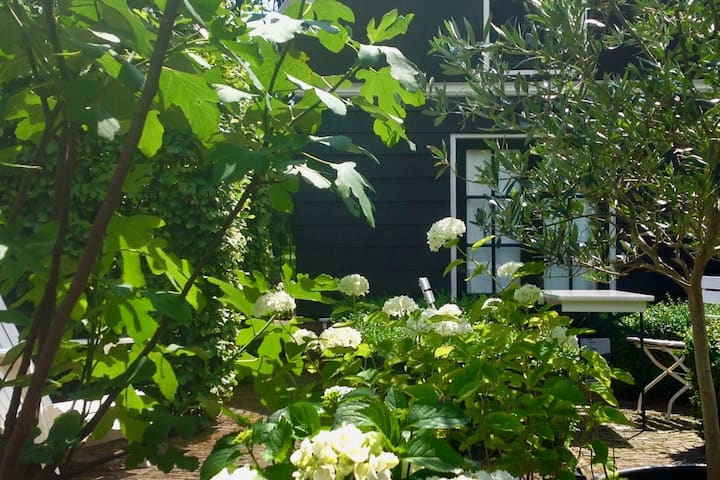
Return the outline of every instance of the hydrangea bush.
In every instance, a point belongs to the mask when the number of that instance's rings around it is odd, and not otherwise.
[[[516,263],[499,268],[503,274],[516,280],[496,297],[479,297],[471,307],[464,310],[452,303],[424,308],[408,295],[389,298],[380,309],[368,312],[365,320],[403,332],[393,350],[379,348],[353,328],[352,321],[336,324],[317,336],[294,319],[276,328],[263,323],[258,347],[245,367],[253,371],[261,400],[269,405],[281,399],[275,412],[244,430],[221,439],[203,467],[201,478],[207,480],[245,463],[254,466],[241,472],[276,479],[435,479],[442,480],[534,478],[574,479],[575,460],[570,441],[586,442],[598,463],[607,463],[607,447],[591,435],[602,422],[625,422],[610,387],[612,379],[630,380],[622,372],[611,369],[597,352],[580,348],[576,336],[583,331],[571,327],[570,319],[541,304],[541,289],[522,280],[542,271],[542,266]],[[333,289],[346,295],[350,301],[369,292],[369,286],[353,274],[333,283],[325,278],[316,289],[311,282],[283,282],[288,294],[301,283],[304,299],[317,289],[316,300]],[[429,248],[454,246],[466,228],[458,219],[442,219],[428,231]],[[262,459],[255,456],[258,449],[264,451]]]

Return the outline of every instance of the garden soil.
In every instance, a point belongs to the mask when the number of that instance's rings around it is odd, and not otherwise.
[[[688,463],[705,463],[704,444],[699,429],[700,423],[692,414],[692,407],[684,404],[676,404],[670,420],[664,418],[665,402],[649,400],[647,409],[645,430],[641,428],[641,416],[633,411],[633,402],[622,402],[623,412],[635,425],[612,425],[601,430],[600,434],[609,443],[609,454],[618,469],[642,466]],[[120,457],[74,474],[69,478],[81,480],[129,480],[133,479],[152,480],[170,479],[181,480],[194,480],[199,478],[198,471],[193,472],[174,470],[166,474],[151,466],[144,466],[134,469],[126,469]],[[203,460],[210,452],[216,440],[227,434],[237,430],[237,426],[227,417],[221,416],[212,428],[189,439],[175,439],[172,444]],[[232,411],[257,419],[265,412],[250,389],[237,393],[232,402]],[[122,443],[117,441],[107,444],[83,448],[77,462],[96,462],[122,451]],[[588,451],[577,450],[582,470],[588,480],[604,472],[589,468]]]

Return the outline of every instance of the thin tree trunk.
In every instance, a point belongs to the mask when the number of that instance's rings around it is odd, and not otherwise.
[[[708,468],[707,480],[720,480],[720,421],[718,415],[718,407],[714,384],[712,376],[707,331],[707,326],[700,282],[693,281],[687,292],[691,318],[694,350],[695,372],[700,396],[705,445],[706,460]]]
[[[88,279],[97,259],[107,227],[120,202],[123,183],[132,166],[148,112],[158,88],[160,74],[181,0],[168,0],[161,22],[156,45],[151,58],[150,65],[143,90],[136,106],[132,122],[119,156],[117,165],[107,189],[105,200],[96,217],[91,228],[90,236],[78,265],[77,271],[67,292],[57,309],[44,347],[41,351],[16,424],[0,459],[0,479],[8,479],[15,478],[14,473],[17,467],[20,454],[32,428],[36,421],[34,413],[39,405],[47,381],[54,357],[57,352],[71,313],[87,284]]]

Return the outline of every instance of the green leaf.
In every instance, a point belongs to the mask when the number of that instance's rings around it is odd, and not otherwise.
[[[288,405],[287,409],[288,419],[292,424],[295,430],[299,436],[306,437],[312,436],[320,430],[321,426],[321,420],[316,406],[310,402],[296,402]]]
[[[366,189],[373,191],[373,189],[363,176],[358,173],[355,168],[356,166],[355,162],[345,162],[340,164],[333,164],[329,165],[338,172],[335,184],[343,200],[349,208],[352,213],[357,214],[357,207],[355,202],[352,197],[356,199],[364,216],[370,225],[374,227],[374,223],[373,206],[366,193]]]
[[[272,184],[267,190],[269,202],[272,208],[280,212],[290,214],[294,211],[294,204],[292,196],[288,191],[285,185],[281,184]]]
[[[244,314],[249,317],[252,316],[253,306],[253,302],[248,300],[243,290],[223,280],[213,277],[207,277],[209,283],[216,285],[222,290],[223,296],[219,297],[218,300],[225,304],[229,304]]]
[[[164,316],[172,319],[182,325],[189,325],[192,320],[192,312],[190,307],[185,298],[181,297],[178,292],[166,291],[160,291],[152,292],[150,291],[145,293],[145,296],[150,299],[155,309]]]
[[[491,240],[496,237],[494,235],[490,235],[476,241],[471,247],[471,251],[474,252],[479,248],[491,241]]]
[[[238,433],[231,433],[222,437],[216,441],[211,452],[203,463],[200,472],[200,480],[209,480],[225,468],[234,465],[236,460],[242,455],[239,449],[242,445],[237,441]]]
[[[291,40],[304,29],[304,21],[291,18],[278,12],[272,12],[267,14],[261,19],[248,22],[247,26],[250,30],[250,37],[261,37],[269,42],[282,44]]]
[[[376,26],[375,19],[371,19],[367,26],[367,38],[373,43],[379,43],[393,38],[399,35],[405,34],[415,14],[399,15],[396,8],[384,14],[379,24]]]
[[[232,87],[228,85],[218,84],[213,84],[219,99],[225,103],[238,103],[242,101],[252,99],[255,95],[250,94],[239,90]]]
[[[389,75],[398,82],[403,89],[409,92],[418,92],[422,86],[422,74],[415,64],[406,58],[398,48],[386,46],[366,45],[365,48],[364,56],[368,57],[372,57],[383,54],[389,66]],[[401,95],[404,93],[397,92]]]
[[[448,264],[445,268],[443,272],[443,276],[447,276],[448,272],[449,273],[455,268],[466,263],[464,258],[457,258]]]
[[[293,165],[288,168],[285,173],[289,175],[299,175],[316,188],[321,189],[327,189],[332,186],[332,182],[322,175],[322,173],[307,166],[307,163],[297,165]]]
[[[153,47],[150,40],[149,30],[145,24],[131,10],[127,3],[122,0],[105,0],[101,5],[103,19],[106,25],[111,25],[121,38],[134,39],[134,46],[143,57],[149,58],[153,50]]]
[[[579,388],[570,381],[564,378],[549,379],[546,386],[541,389],[543,393],[551,395],[561,400],[569,401],[577,405],[584,405],[587,400]]]
[[[220,120],[220,113],[217,105],[218,99],[217,94],[213,88],[200,76],[171,69],[164,68],[160,78],[160,87],[164,104],[167,109],[172,105],[179,107],[190,125],[192,130],[203,142],[207,142],[217,133]]]
[[[400,441],[400,428],[397,419],[384,402],[374,401],[361,411],[378,431],[382,432],[385,437],[393,446],[397,446]]]
[[[407,419],[407,428],[430,429],[449,429],[459,427],[468,423],[468,419],[458,407],[452,404],[435,404],[417,403],[411,406]]]
[[[345,116],[347,112],[347,106],[343,100],[328,92],[322,89],[309,84],[289,74],[286,74],[287,78],[292,82],[305,91],[310,90],[314,91],[320,100],[324,104],[334,113],[341,116]]]
[[[174,400],[178,387],[178,381],[171,364],[165,359],[164,355],[159,352],[151,352],[148,356],[151,361],[155,364],[155,372],[152,377],[154,381],[158,386],[164,397],[168,400]]]
[[[153,158],[163,144],[164,127],[159,118],[159,112],[156,110],[152,110],[148,112],[141,138],[138,145],[138,149],[148,158]]]
[[[407,454],[402,460],[416,466],[429,469],[436,472],[453,472],[459,467],[464,466],[464,460],[461,455],[445,442],[428,433],[425,435],[418,435],[413,438],[409,444]]]
[[[262,149],[254,151],[244,147],[224,142],[216,145],[207,153],[208,159],[213,163],[213,176],[216,182],[233,182],[242,179],[251,171],[255,171],[261,173],[267,170],[273,152],[267,149]],[[280,156],[276,154],[276,159]]]
[[[490,412],[486,417],[486,423],[489,428],[497,431],[513,433],[517,433],[521,432],[523,428],[523,424],[516,414],[498,411]]]

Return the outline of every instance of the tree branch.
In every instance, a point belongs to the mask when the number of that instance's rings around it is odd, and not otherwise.
[[[169,45],[180,0],[168,0],[161,22],[154,51],[143,89],[135,109],[134,115],[114,172],[107,189],[106,196],[91,228],[90,235],[69,288],[57,309],[53,318],[45,346],[41,351],[16,424],[0,461],[0,478],[13,478],[23,446],[35,421],[35,412],[39,404],[47,381],[54,357],[57,352],[71,313],[87,284],[88,278],[97,259],[107,227],[120,201],[123,183],[132,166],[147,115],[158,88],[164,57]]]

